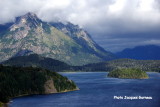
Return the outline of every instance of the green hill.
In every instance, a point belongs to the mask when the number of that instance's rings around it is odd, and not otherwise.
[[[77,90],[77,88],[74,82],[66,77],[62,76],[59,74],[58,73],[49,71],[45,69],[29,67],[16,67],[6,66],[0,65],[0,102],[5,103],[7,103],[9,100],[10,99],[14,97],[27,95],[36,94],[48,94],[53,93],[64,92],[68,91]]]
[[[5,65],[10,66],[14,66],[27,67],[31,67],[29,66],[35,67],[39,67],[47,69],[53,71],[57,72],[59,71],[68,70],[72,67],[71,66],[63,62],[50,58],[43,57],[37,54],[32,54],[24,56],[19,56],[13,57],[10,59],[2,63]]]
[[[134,68],[130,69],[132,68],[129,68],[125,69],[117,69],[112,71],[108,73],[108,77],[120,78],[133,79],[145,79],[149,78],[145,71],[143,71],[139,69],[132,69]]]

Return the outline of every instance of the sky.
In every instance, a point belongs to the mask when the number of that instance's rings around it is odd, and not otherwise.
[[[68,21],[74,24],[78,25],[84,29],[89,32],[94,41],[95,41],[101,46],[107,50],[107,51],[116,52],[120,51],[126,48],[132,48],[136,46],[143,45],[151,44],[160,45],[160,0],[0,0],[0,24],[2,24],[16,20],[15,17],[23,15],[28,12],[34,12],[40,18],[44,21],[51,22],[60,21],[64,22]]]

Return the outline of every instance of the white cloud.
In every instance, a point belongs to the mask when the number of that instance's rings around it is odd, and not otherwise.
[[[27,12],[33,12],[37,14],[42,20],[47,21],[58,21],[56,20],[65,21],[70,21],[75,24],[78,24],[86,29],[92,34],[93,38],[96,38],[97,40],[98,41],[104,37],[107,38],[114,38],[112,39],[119,38],[117,39],[122,38],[125,39],[126,37],[129,42],[130,39],[128,38],[133,38],[137,39],[142,38],[146,39],[146,38],[150,39],[151,37],[154,39],[158,39],[157,35],[153,36],[152,35],[148,36],[142,34],[146,34],[146,32],[157,32],[159,31],[160,23],[160,1],[158,0],[2,0],[4,1],[0,3],[0,23],[7,23],[5,22],[13,21],[16,16],[19,16],[24,14]],[[106,43],[102,45],[104,46],[109,45],[106,40]],[[113,44],[118,41],[112,41],[114,42],[109,44]],[[130,44],[126,41],[124,41],[129,44],[125,47],[133,44]],[[131,34],[135,34],[136,35],[129,35]],[[136,34],[140,34],[137,36]],[[120,42],[119,45],[121,45]]]

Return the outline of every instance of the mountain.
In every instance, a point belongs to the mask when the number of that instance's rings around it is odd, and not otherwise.
[[[108,52],[101,47],[94,41],[93,40],[88,32],[84,30],[77,25],[73,25],[72,23],[68,22],[64,24],[60,22],[55,22],[53,23],[49,23],[53,26],[64,33],[69,36],[77,42],[75,43],[77,43],[83,48],[85,52],[89,52],[96,55],[97,56],[105,60],[109,60],[113,57],[116,57],[114,56],[109,52]]]
[[[33,13],[28,13],[24,15],[16,18],[15,22],[7,29],[3,30],[3,33],[0,33],[0,62],[4,61],[14,56],[22,50],[26,50],[31,51],[42,56],[51,58],[66,62],[67,63],[73,65],[82,65],[90,63],[97,62],[114,59],[117,57],[111,53],[106,51],[98,45],[93,41],[88,33],[82,29],[77,25],[72,25],[74,24],[68,23],[64,24],[60,22],[50,23],[45,22],[40,19]]]
[[[6,66],[10,66],[25,67],[30,67],[30,66],[34,67],[38,67],[47,69],[52,71],[59,72],[57,71],[70,70],[71,68],[72,67],[67,64],[63,62],[50,58],[46,58],[41,56],[37,54],[31,54],[29,55],[21,56],[17,56],[13,57],[6,61],[2,62],[2,64]],[[24,52],[23,50],[21,53]],[[21,55],[20,53],[19,55]]]
[[[78,89],[76,85],[73,81],[68,79],[68,78],[61,75],[55,72],[52,72],[45,69],[29,67],[16,67],[6,66],[0,65],[0,104],[3,103],[8,103],[11,98],[21,96],[37,94],[47,94],[63,92],[71,91],[76,90]]]
[[[160,46],[152,45],[148,45],[144,46],[138,46],[132,49],[124,49],[123,51],[119,52],[116,53],[117,56],[121,58],[127,58],[141,60],[160,60]]]
[[[76,68],[77,70],[88,71],[105,71],[109,72],[117,69],[135,68],[138,69],[136,68],[143,70],[143,71],[156,72],[160,72],[160,60],[142,60],[126,59],[118,59],[114,60],[108,61],[97,63],[89,64],[82,66],[80,66]]]

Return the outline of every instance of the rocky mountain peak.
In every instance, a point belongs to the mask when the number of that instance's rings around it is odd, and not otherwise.
[[[19,28],[24,29],[25,28],[29,29],[30,28],[36,28],[42,24],[42,21],[38,18],[36,14],[30,12],[22,16],[16,17],[15,23],[10,27],[10,31],[14,31]]]
[[[31,23],[36,22],[40,21],[40,22],[42,21],[38,18],[36,14],[30,12],[22,16],[18,17],[17,17],[15,22],[18,23],[24,23],[24,24],[28,22],[33,22]]]
[[[25,16],[27,17],[38,18],[36,14],[31,12],[29,12],[24,15]]]
[[[38,18],[36,14],[30,12],[22,16],[16,17],[16,19],[14,23],[9,29],[12,33],[13,35],[12,37],[17,40],[24,39],[22,38],[28,37],[26,36],[32,33],[30,32],[34,33],[33,32],[37,34],[42,34],[43,32],[47,32],[46,29],[48,30],[49,26],[46,22],[44,22],[40,19]]]

